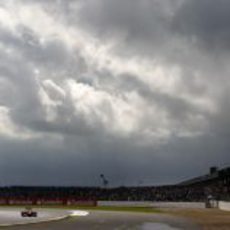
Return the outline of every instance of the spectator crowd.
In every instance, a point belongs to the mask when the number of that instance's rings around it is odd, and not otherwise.
[[[190,180],[177,185],[163,186],[122,187],[113,188],[109,187],[59,187],[47,186],[43,187],[33,186],[20,186],[0,187],[0,200],[7,199],[31,200],[34,199],[59,200],[65,199],[69,200],[73,199],[78,200],[90,200],[121,201],[189,201],[205,201],[209,195],[218,200],[219,199],[230,200],[230,167],[207,175]]]

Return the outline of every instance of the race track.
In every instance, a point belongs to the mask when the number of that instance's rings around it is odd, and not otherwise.
[[[9,208],[5,207],[0,209],[0,227],[15,225],[22,225],[30,223],[44,222],[49,221],[60,220],[64,218],[71,213],[69,212],[65,211],[67,210],[49,209],[36,209],[37,215],[37,217],[22,217],[21,215],[21,211],[25,211],[25,209],[23,208]]]
[[[199,227],[193,223],[185,219],[173,217],[168,215],[162,214],[150,214],[140,213],[118,212],[91,211],[87,216],[72,217],[59,221],[21,226],[7,227],[7,229],[12,230],[68,230],[105,230],[168,230],[175,230],[179,229],[194,230],[199,230]]]

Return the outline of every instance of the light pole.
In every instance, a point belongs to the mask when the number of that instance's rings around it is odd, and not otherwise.
[[[105,174],[100,174],[100,177],[102,181],[102,185],[105,189],[109,183],[105,176],[103,175]]]

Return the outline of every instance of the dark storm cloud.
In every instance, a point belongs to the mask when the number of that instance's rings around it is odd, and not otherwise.
[[[227,0],[222,0],[218,1],[212,0],[186,0],[181,6],[178,12],[175,16],[174,23],[174,29],[179,31],[185,36],[189,37],[191,40],[201,42],[202,46],[203,46],[212,52],[213,50],[220,49],[222,50],[229,49],[230,29],[229,23],[230,17],[229,13],[230,7],[230,2]]]
[[[102,140],[97,139],[98,143],[96,141],[76,142],[76,138],[65,142],[70,145],[63,147],[63,143],[51,142],[53,147],[44,139],[40,139],[40,142],[18,142],[14,143],[13,141],[0,143],[4,150],[2,155],[1,168],[0,170],[2,175],[1,182],[7,184],[24,184],[42,185],[51,183],[55,185],[63,184],[66,185],[80,185],[78,184],[96,185],[100,184],[99,174],[103,173],[107,176],[111,185],[138,185],[141,181],[145,184],[150,184],[175,183],[181,180],[188,179],[191,175],[196,176],[207,173],[209,165],[215,165],[217,161],[224,166],[229,148],[228,140],[216,140],[216,138],[205,138],[192,140],[181,139],[175,140],[159,149],[149,148],[141,148],[132,143],[113,140],[109,143]],[[216,151],[221,151],[218,157]],[[180,166],[178,166],[178,157],[180,160]],[[94,155],[90,150],[94,148]],[[199,159],[194,162],[194,158]],[[16,152],[18,154],[11,154]],[[139,151],[142,152],[141,156]]]

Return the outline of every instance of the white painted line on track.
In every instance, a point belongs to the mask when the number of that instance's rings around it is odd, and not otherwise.
[[[72,210],[71,212],[70,210],[70,216],[85,216],[89,215],[89,212],[85,211],[76,210]]]

